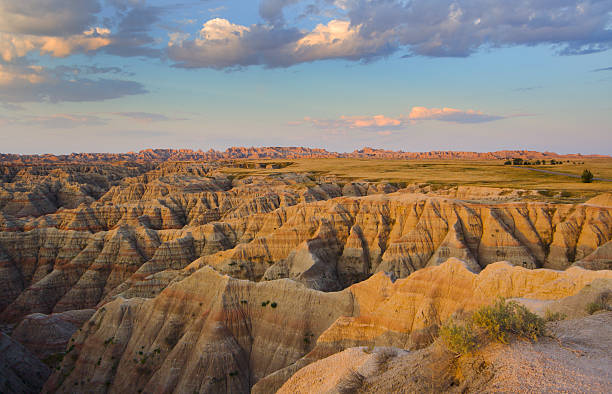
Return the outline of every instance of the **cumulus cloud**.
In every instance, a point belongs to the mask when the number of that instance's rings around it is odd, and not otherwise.
[[[311,32],[303,32],[298,30],[261,25],[246,26],[234,24],[225,19],[216,18],[205,22],[196,39],[170,43],[169,50],[170,57],[177,62],[176,66],[188,68],[206,67],[222,69],[239,66],[262,65],[269,67],[285,67],[300,63],[311,62],[316,60],[340,58],[356,60],[370,58],[392,52],[392,47],[386,34],[374,34],[367,38],[361,36],[361,26],[351,26],[349,21],[332,20],[325,24],[319,24]]]
[[[127,0],[116,2],[124,5],[119,11],[116,17],[107,20],[106,23],[113,26],[113,33],[111,36],[111,42],[103,48],[104,52],[112,55],[126,57],[145,57],[158,58],[163,57],[164,51],[157,48],[155,38],[150,34],[153,27],[160,19],[166,8],[153,6],[146,6],[144,1],[131,1]]]
[[[505,117],[494,115],[485,114],[479,111],[469,110],[464,111],[451,108],[440,108],[413,107],[408,117],[411,121],[430,120],[436,120],[457,123],[480,123],[493,121],[502,119]]]
[[[104,78],[88,78],[80,77],[69,72],[65,73],[60,69],[49,69],[34,65],[6,65],[0,64],[0,102],[11,103],[36,102],[55,102],[70,101],[74,102],[87,101],[99,101],[117,98],[125,96],[146,93],[146,89],[138,82]]]
[[[284,22],[283,12],[284,8],[290,5],[296,4],[300,2],[300,0],[261,0],[259,7],[259,12],[260,16],[269,22],[273,24],[279,24]]]
[[[30,0],[26,1],[0,0],[0,31],[11,33],[46,36],[67,36],[81,33],[89,28],[96,20],[95,14],[101,11],[98,0]]]
[[[296,4],[298,0],[263,0],[260,4],[260,14],[267,23],[248,26],[234,24],[230,21],[218,18],[207,21],[195,39],[169,42],[169,56],[181,67],[228,68],[255,65],[270,67],[286,67],[294,64],[326,59],[343,59],[366,61],[386,56],[399,50],[408,52],[410,56],[419,55],[436,57],[445,56],[464,57],[484,48],[524,45],[528,46],[546,44],[556,47],[559,54],[572,55],[603,51],[612,48],[612,0],[519,0],[511,2],[504,0],[350,0],[317,2],[317,4],[332,4],[338,11],[333,19],[308,31],[288,28],[282,10],[289,5]],[[209,35],[214,30],[223,34]],[[304,6],[306,10],[320,8]]]
[[[28,1],[0,0],[0,59],[9,62],[22,57],[33,51],[57,57],[65,57],[76,53],[91,52],[102,50],[112,55],[128,57],[134,56],[151,57],[163,57],[164,52],[151,34],[152,28],[160,19],[166,8],[146,5],[144,1],[119,0],[105,2],[110,8],[105,9],[105,14],[115,14],[111,17],[103,17],[99,14],[101,10],[98,0],[34,0]]]
[[[365,34],[395,29],[399,41],[415,54],[431,56],[467,56],[483,46],[496,47],[501,46],[551,44],[560,46],[562,54],[578,54],[609,49],[612,43],[612,32],[609,28],[612,5],[611,0],[590,0],[582,1],[560,0],[518,0],[510,2],[503,0],[415,0],[408,2],[397,0],[379,2],[363,0],[347,0],[348,13],[352,24],[363,24]]]
[[[110,44],[112,40],[106,35],[102,35],[92,30],[88,30],[79,35],[74,35],[62,37],[27,35],[17,35],[0,32],[0,58],[6,62],[11,62],[18,58],[23,57],[32,51],[37,51],[41,54],[48,54],[54,57],[65,57],[77,52],[84,52],[93,51]],[[108,30],[100,29],[105,34]]]
[[[300,121],[289,123],[292,125],[309,124],[319,129],[332,130],[355,130],[374,131],[381,135],[389,135],[392,131],[404,129],[410,125],[420,121],[441,121],[461,124],[490,122],[507,118],[503,116],[485,114],[480,111],[470,110],[462,110],[450,108],[437,108],[413,107],[408,115],[401,115],[397,117],[389,117],[384,115],[364,116],[342,116],[337,119],[319,119],[307,117]]]

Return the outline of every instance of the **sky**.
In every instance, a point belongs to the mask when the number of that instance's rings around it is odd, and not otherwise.
[[[163,0],[0,0],[0,153],[124,152],[152,148],[224,149],[231,146],[307,146],[342,152],[367,147],[409,151],[450,150],[484,151],[525,149],[563,153],[612,154],[612,0],[186,0],[182,2]]]

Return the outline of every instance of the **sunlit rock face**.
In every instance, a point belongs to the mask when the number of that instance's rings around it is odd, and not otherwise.
[[[598,278],[612,279],[612,271],[591,271],[576,267],[565,271],[539,269],[531,270],[504,262],[491,264],[478,274],[472,272],[465,262],[452,258],[441,265],[422,269],[404,279],[393,281],[385,274],[379,273],[342,291],[329,293],[310,289],[295,281],[284,279],[258,283],[230,278],[208,267],[201,268],[184,279],[171,284],[153,299],[119,297],[101,307],[74,337],[74,349],[47,383],[46,390],[50,392],[68,392],[85,380],[88,390],[99,391],[124,392],[135,387],[147,392],[248,392],[252,388],[257,392],[272,392],[296,371],[312,362],[347,348],[368,345],[410,348],[414,335],[461,310],[471,310],[489,303],[498,296],[543,300],[555,300],[574,295]]]
[[[349,347],[377,345],[408,349],[418,347],[425,332],[457,311],[474,309],[500,296],[551,300],[571,296],[597,278],[609,278],[612,259],[612,206],[609,195],[602,195],[582,204],[562,204],[521,200],[520,195],[489,188],[458,188],[433,192],[416,186],[364,181],[348,182],[312,174],[286,172],[270,175],[229,176],[220,162],[200,163],[43,165],[3,169],[0,199],[0,324],[39,359],[70,350],[45,386],[47,391],[142,392],[274,392],[301,367]]]

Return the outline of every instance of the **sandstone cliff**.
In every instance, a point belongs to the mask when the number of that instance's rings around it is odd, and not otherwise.
[[[340,292],[328,293],[312,290],[286,279],[258,283],[233,279],[206,267],[169,286],[153,299],[119,298],[106,304],[75,335],[74,347],[47,383],[46,391],[66,392],[85,384],[90,392],[123,392],[137,388],[147,392],[248,392],[252,386],[254,392],[270,392],[278,388],[300,368],[343,349],[365,344],[409,348],[422,331],[460,310],[469,310],[488,303],[497,296],[539,299],[556,299],[574,295],[596,278],[612,278],[612,271],[587,271],[577,267],[563,272],[548,270],[530,270],[505,263],[491,264],[479,274],[472,273],[463,262],[451,259],[442,265],[428,268],[395,282],[382,273]]]
[[[274,392],[303,367],[344,351],[357,361],[354,367],[367,374],[380,357],[355,353],[358,346],[393,348],[394,357],[427,345],[436,326],[455,312],[474,309],[500,296],[520,299],[524,304],[563,312],[593,300],[612,283],[612,205],[607,194],[577,205],[528,200],[517,191],[470,187],[435,190],[429,186],[341,180],[316,174],[283,173],[235,177],[224,174],[222,162],[190,163],[161,163],[19,165],[0,166],[0,327],[37,356],[57,368],[45,387],[48,392],[136,392]],[[174,153],[144,152],[151,159]],[[83,161],[97,161],[95,154]]]
[[[48,207],[51,213],[22,216],[30,203],[22,202],[23,208],[7,209],[0,219],[0,288],[4,289],[0,303],[0,321],[16,323],[31,312],[46,314],[97,307],[120,295],[127,297],[153,297],[175,279],[206,265],[233,277],[255,281],[290,278],[317,290],[336,291],[366,279],[377,272],[387,272],[401,279],[422,268],[439,264],[454,256],[465,261],[475,273],[492,262],[503,260],[529,268],[565,269],[574,264],[593,269],[610,269],[612,229],[611,208],[605,195],[583,204],[558,204],[542,202],[469,202],[458,198],[495,195],[491,189],[460,188],[447,197],[398,190],[395,185],[354,182],[343,185],[307,174],[288,174],[230,179],[210,165],[168,163],[137,175],[139,170],[111,170],[108,182],[76,207],[58,204]],[[77,179],[95,167],[72,168],[70,175]],[[25,176],[34,171],[48,177],[46,169],[31,170]]]

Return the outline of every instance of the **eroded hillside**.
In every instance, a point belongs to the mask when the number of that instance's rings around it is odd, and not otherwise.
[[[236,176],[226,169],[237,163],[211,162],[207,163],[144,163],[14,166],[3,166],[0,202],[0,324],[17,340],[56,370],[45,388],[49,391],[93,390],[99,392],[126,392],[137,386],[145,392],[269,392],[277,389],[301,367],[350,347],[366,345],[419,348],[430,329],[457,311],[481,306],[498,296],[549,300],[572,296],[597,278],[611,278],[612,258],[612,199],[604,194],[580,204],[550,202],[521,190],[470,187],[434,188],[428,185],[345,179],[316,173],[269,172],[265,174]]]

